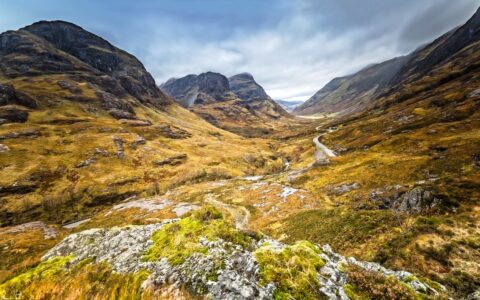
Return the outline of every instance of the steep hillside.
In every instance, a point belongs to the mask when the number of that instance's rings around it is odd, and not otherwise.
[[[466,24],[443,35],[430,44],[424,46],[404,57],[399,57],[364,69],[352,75],[334,79],[301,106],[297,107],[293,112],[299,115],[324,114],[338,114],[345,115],[365,110],[389,95],[396,93],[409,93],[412,89],[410,83],[420,87],[421,81],[440,82],[456,76],[461,76],[464,71],[477,68],[477,63],[473,62],[472,56],[478,50],[480,16],[478,10]],[[434,81],[429,77],[436,73],[439,74],[438,69],[443,68],[450,74],[437,77]]]
[[[241,99],[245,101],[263,100],[267,100],[271,99],[267,94],[263,88],[256,82],[251,74],[247,73],[242,73],[231,77],[228,79],[231,90]]]
[[[385,62],[368,67],[352,75],[333,79],[329,83],[303,104],[295,108],[294,113],[300,115],[308,115],[321,113],[324,114],[339,114],[344,115],[364,109],[387,87],[390,81],[399,71],[408,59],[408,57],[399,57]]]
[[[191,107],[196,104],[204,104],[213,103],[219,101],[227,101],[236,98],[230,89],[229,82],[227,78],[221,74],[212,72],[208,72],[197,75],[190,75],[177,79],[173,78],[162,84],[160,87],[163,91],[169,95],[184,107]]]
[[[179,79],[172,78],[159,87],[183,106],[188,108],[215,126],[247,137],[260,136],[281,131],[288,127],[289,116],[287,112],[271,99],[260,85],[258,85],[250,74],[239,74],[228,79],[219,73],[208,72],[197,75],[189,75]]]

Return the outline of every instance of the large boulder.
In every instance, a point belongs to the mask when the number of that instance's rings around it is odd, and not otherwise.
[[[28,119],[28,115],[29,115],[27,111],[16,106],[13,106],[10,105],[6,106],[0,107],[0,124],[9,123],[23,123],[27,121]]]
[[[30,108],[36,108],[37,106],[36,101],[26,94],[15,90],[13,86],[5,84],[0,84],[0,106],[9,105],[19,105],[24,106]]]
[[[419,186],[410,189],[400,186],[395,186],[377,190],[370,192],[370,199],[378,203],[381,208],[387,208],[395,211],[415,214],[428,212],[438,207],[441,202],[440,198],[434,195],[434,193]]]

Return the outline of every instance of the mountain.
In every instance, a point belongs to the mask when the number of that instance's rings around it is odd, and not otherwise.
[[[436,279],[455,291],[453,298],[464,299],[472,298],[480,285],[479,263],[470,264],[470,257],[478,257],[478,247],[457,245],[451,241],[477,239],[480,231],[468,229],[478,217],[480,193],[480,38],[480,9],[464,25],[450,31],[405,57],[367,68],[353,75],[334,80],[319,93],[318,103],[312,100],[297,112],[321,113],[332,114],[320,121],[321,141],[335,150],[338,155],[327,168],[306,172],[300,180],[304,185],[322,189],[324,194],[331,195],[346,207],[334,213],[312,212],[299,214],[284,233],[288,235],[305,231],[304,236],[322,236],[317,242],[334,239],[353,230],[355,239],[362,235],[353,226],[365,227],[365,221],[375,215],[379,224],[385,222],[380,220],[393,211],[402,219],[402,211],[415,209],[416,204],[425,203],[430,208],[410,220],[398,222],[407,228],[401,235],[394,234],[384,242],[367,238],[378,250],[373,250],[373,259],[389,267],[407,267],[412,271],[427,275],[434,269]],[[344,241],[333,243],[333,247],[355,248],[345,237]],[[367,83],[363,89],[356,86],[352,93],[351,86],[358,82]],[[384,239],[383,230],[378,225],[379,239]],[[361,93],[357,95],[358,90],[369,91],[370,98]],[[328,179],[331,173],[342,179]],[[447,233],[446,228],[456,228]],[[399,226],[391,223],[388,228]]]
[[[211,103],[219,101],[226,101],[235,98],[235,96],[230,89],[228,79],[221,74],[212,72],[208,72],[198,75],[190,75],[177,79],[173,78],[162,84],[159,88],[169,95],[184,107],[190,107],[195,104],[202,104]]]
[[[291,112],[297,107],[303,103],[305,102],[303,101],[296,101],[278,100],[278,99],[274,101],[277,102],[283,108],[288,112]]]
[[[245,101],[264,100],[272,100],[267,94],[263,88],[257,83],[251,74],[247,73],[242,73],[231,77],[228,79],[231,90],[241,99]]]
[[[268,96],[262,87],[256,82],[251,74],[244,73],[233,76],[227,79],[224,75],[212,72],[207,72],[199,75],[189,75],[178,79],[173,78],[160,85],[161,90],[183,106],[188,108],[214,125],[244,136],[258,136],[275,132],[287,125],[286,122],[289,117],[288,113]]]
[[[467,23],[446,33],[431,43],[416,50],[404,57],[399,57],[365,68],[352,75],[334,79],[303,104],[294,110],[295,114],[304,115],[320,113],[334,113],[344,115],[360,111],[364,111],[374,103],[389,94],[396,93],[405,93],[411,83],[418,85],[422,80],[431,81],[428,77],[435,73],[439,74],[442,67],[451,74],[442,78],[453,77],[457,74],[476,67],[476,63],[472,64],[475,52],[478,48],[477,43],[480,39],[480,18],[478,10]]]
[[[0,34],[0,196],[0,225],[5,226],[36,220],[41,220],[60,224],[88,217],[100,208],[136,195],[155,193],[186,182],[246,175],[271,168],[270,161],[282,167],[283,161],[266,148],[215,127],[177,104],[157,87],[152,77],[137,58],[74,24],[62,21],[40,21],[24,28]],[[245,156],[264,161],[262,166],[254,167]],[[228,80],[222,76],[219,86],[229,93]],[[255,153],[259,147],[267,152]]]
[[[36,76],[61,74],[75,81],[86,81],[99,87],[102,91],[117,97],[117,104],[106,100],[104,104],[105,109],[121,110],[132,114],[131,106],[125,101],[118,98],[131,97],[142,103],[160,108],[172,103],[157,87],[153,78],[145,69],[138,59],[124,51],[115,47],[103,39],[84,30],[78,26],[64,21],[41,21],[16,31],[8,31],[1,34],[0,39],[1,44],[0,53],[0,73],[7,78],[16,78],[24,76]]]
[[[331,81],[304,103],[295,108],[294,114],[305,115],[319,113],[328,113],[346,114],[363,109],[367,106],[372,103],[373,99],[387,87],[390,81],[399,71],[409,58],[407,57],[398,57],[385,62],[368,67],[352,75],[336,78]]]

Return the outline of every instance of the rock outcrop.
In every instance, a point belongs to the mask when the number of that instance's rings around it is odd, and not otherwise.
[[[393,186],[383,189],[379,189],[370,193],[370,199],[380,204],[381,207],[388,208],[400,212],[415,214],[428,212],[436,208],[438,208],[441,203],[441,199],[434,195],[434,193],[421,187],[415,187],[411,189],[407,189],[401,186]]]
[[[199,75],[189,75],[179,79],[173,78],[162,84],[160,88],[177,102],[183,106],[188,108],[213,125],[232,132],[247,136],[265,135],[271,132],[273,127],[270,123],[289,116],[286,111],[269,97],[261,86],[256,83],[252,76],[246,73],[237,75],[228,79],[222,74],[211,72],[207,72]]]
[[[146,259],[146,255],[151,247],[159,241],[152,241],[152,236],[166,226],[173,226],[180,221],[175,219],[148,225],[106,229],[92,229],[70,235],[43,256],[43,260],[47,261],[59,257],[73,257],[65,268],[70,268],[86,260],[95,263],[107,262],[115,272],[130,274],[146,270],[151,273],[141,285],[142,289],[155,290],[165,286],[186,287],[195,294],[214,299],[272,299],[283,288],[281,279],[265,282],[265,262],[262,257],[288,257],[289,253],[297,255],[307,255],[304,259],[313,259],[322,265],[311,282],[310,288],[315,288],[319,294],[331,299],[350,299],[345,289],[349,281],[345,268],[350,265],[387,277],[392,277],[418,295],[437,295],[444,290],[439,284],[433,287],[408,272],[389,270],[376,263],[363,262],[352,258],[347,258],[336,253],[327,245],[320,247],[308,244],[297,244],[297,246],[289,246],[269,238],[253,239],[251,245],[247,247],[220,238],[211,240],[206,237],[192,237],[191,243],[198,238],[197,244],[201,252],[194,252],[179,263],[172,264],[167,258],[160,258],[156,260]],[[288,262],[288,267],[294,269],[298,261],[293,260]],[[269,273],[275,270],[273,265],[268,267]],[[193,243],[189,247],[196,247]]]

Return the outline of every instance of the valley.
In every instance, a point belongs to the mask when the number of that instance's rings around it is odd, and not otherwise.
[[[0,36],[0,299],[47,299],[477,299],[480,285],[480,75],[478,71],[480,11],[469,22],[409,55],[366,68],[353,75],[335,79],[291,113],[275,102],[248,72],[229,77],[211,72],[171,79],[159,86],[137,58],[73,23],[45,20]]]

